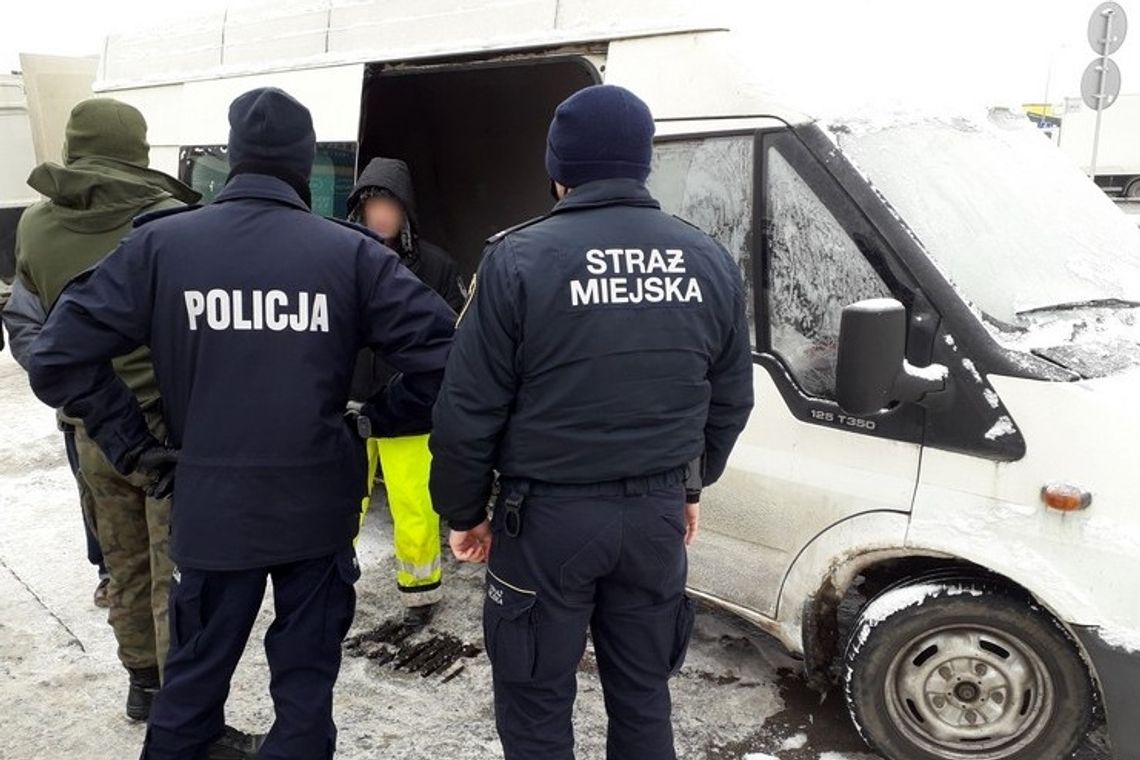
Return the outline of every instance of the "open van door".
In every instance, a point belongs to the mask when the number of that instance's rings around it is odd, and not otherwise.
[[[99,61],[97,57],[74,57],[21,54],[20,59],[37,165],[47,161],[58,162],[62,160],[65,130],[72,108],[81,101],[92,97],[92,87]]]
[[[96,58],[20,54],[22,75],[0,77],[0,145],[4,146],[0,159],[0,279],[9,281],[15,276],[15,229],[24,210],[40,198],[26,183],[33,166],[46,161],[61,162],[65,127],[72,108],[80,101],[90,97],[97,62]]]
[[[451,252],[466,277],[476,270],[485,240],[497,231],[548,212],[553,204],[544,160],[547,129],[557,104],[578,90],[601,81],[598,67],[605,59],[584,49],[580,55],[562,52],[553,57],[542,54],[513,56],[497,60],[436,61],[419,64],[373,64],[366,66],[362,101],[358,173],[375,156],[403,159],[410,167],[416,191],[420,234]]]

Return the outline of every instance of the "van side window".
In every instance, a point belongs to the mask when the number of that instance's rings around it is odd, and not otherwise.
[[[357,146],[353,143],[318,143],[310,184],[314,214],[345,219],[347,213],[347,201],[353,185]],[[203,195],[202,203],[212,202],[223,188],[230,168],[225,145],[183,147],[180,153],[179,179]]]
[[[772,351],[783,359],[795,380],[808,395],[831,400],[835,398],[835,381],[840,321],[843,307],[864,299],[890,297],[891,293],[841,224],[798,172],[773,146],[766,153],[766,187],[768,223],[768,318]]]
[[[719,241],[731,254],[741,269],[746,295],[746,303],[752,346],[756,345],[753,290],[752,284],[754,135],[744,135],[666,140],[657,142],[648,187],[665,211],[689,221]]]

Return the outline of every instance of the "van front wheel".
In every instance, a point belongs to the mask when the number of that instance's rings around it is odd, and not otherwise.
[[[867,605],[860,614],[846,649],[846,695],[850,714],[867,743],[891,760],[1038,760],[1068,757],[1087,731],[1094,701],[1090,679],[1075,646],[1053,620],[1019,596],[976,583],[919,582],[886,590]]]

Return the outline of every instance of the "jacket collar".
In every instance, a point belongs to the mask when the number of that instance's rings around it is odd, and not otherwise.
[[[302,200],[296,191],[286,182],[278,178],[263,174],[243,173],[232,177],[213,202],[218,203],[236,200],[255,199],[275,202],[309,212],[309,208]]]
[[[644,184],[633,179],[619,178],[589,182],[574,189],[555,205],[551,213],[556,214],[567,211],[610,206],[633,206],[659,209],[660,205],[652,196]]]

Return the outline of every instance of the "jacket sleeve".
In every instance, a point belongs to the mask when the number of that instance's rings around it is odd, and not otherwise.
[[[467,530],[484,521],[493,481],[498,445],[506,427],[519,382],[518,352],[522,337],[520,290],[509,242],[507,238],[487,253],[477,276],[470,300],[460,320],[444,383],[435,409],[433,433],[430,441],[433,457],[430,485],[434,509],[456,530]]]
[[[112,359],[149,342],[152,307],[153,260],[148,252],[144,234],[135,232],[98,265],[74,280],[56,303],[29,353],[28,370],[33,391],[45,403],[83,421],[87,430],[119,472],[128,473],[134,468],[130,455],[150,437],[144,416],[134,395],[112,369]]]
[[[749,328],[746,312],[744,290],[740,283],[740,273],[727,252],[723,252],[732,268],[731,276],[735,279],[734,316],[732,324],[720,353],[711,364],[708,375],[711,391],[711,397],[705,428],[705,451],[702,484],[706,487],[716,482],[723,473],[735,442],[745,426],[754,404],[752,376],[753,372]]]
[[[41,331],[47,316],[42,304],[37,296],[30,292],[18,277],[12,286],[10,297],[2,312],[3,323],[8,332],[10,350],[17,363],[27,371],[30,348]]]
[[[385,362],[399,372],[386,387],[367,401],[362,411],[372,423],[373,436],[392,437],[430,432],[431,426],[431,411],[437,397],[454,332],[455,314],[437,294],[400,263],[398,256],[369,240],[361,257],[364,270],[361,280],[368,288],[362,301],[365,345],[379,353]]]

